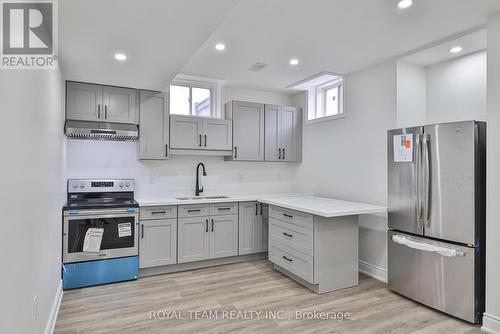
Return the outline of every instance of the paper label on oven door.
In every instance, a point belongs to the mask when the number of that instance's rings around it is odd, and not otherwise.
[[[84,241],[83,250],[83,252],[99,252],[100,250],[104,229],[102,228],[89,228],[86,233]]]
[[[405,134],[401,135],[394,135],[393,139],[394,157],[393,156],[394,162],[412,162],[413,154],[413,134]]]
[[[122,223],[118,224],[118,235],[121,239],[121,237],[126,237],[131,236],[131,223]]]

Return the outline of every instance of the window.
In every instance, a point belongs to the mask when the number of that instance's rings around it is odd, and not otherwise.
[[[307,111],[307,115],[306,124],[310,123],[314,123],[345,117],[344,104],[344,76],[327,72],[322,72],[289,87],[305,91],[307,101],[306,105]]]
[[[215,117],[215,113],[213,99],[213,89],[210,87],[205,87],[200,85],[196,86],[195,85],[178,83],[170,85],[170,114],[185,115],[211,117]]]

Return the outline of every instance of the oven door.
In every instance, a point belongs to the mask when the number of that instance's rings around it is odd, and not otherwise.
[[[88,210],[70,210],[64,212],[63,227],[63,263],[69,263],[131,256],[138,256],[138,208],[118,208],[116,209]],[[83,246],[88,228],[103,228],[103,234],[99,252],[87,252],[83,251]]]

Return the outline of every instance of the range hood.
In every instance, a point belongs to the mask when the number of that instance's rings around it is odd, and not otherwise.
[[[139,135],[139,130],[137,125],[116,123],[83,121],[67,120],[65,124],[65,133],[68,137],[77,139],[100,140],[130,141],[133,141],[137,139]]]

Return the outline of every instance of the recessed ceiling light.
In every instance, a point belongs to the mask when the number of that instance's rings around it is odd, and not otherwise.
[[[215,45],[215,49],[219,51],[222,51],[226,49],[226,46],[224,44],[220,43],[219,43]]]
[[[297,65],[299,64],[299,60],[295,58],[291,58],[293,59],[290,59],[289,64],[293,66]]]
[[[451,53],[458,53],[462,51],[464,49],[460,46],[456,46],[449,49],[450,54]]]
[[[402,0],[398,1],[398,8],[402,9],[406,9],[412,6],[413,2],[413,0]]]
[[[128,58],[127,57],[125,54],[121,53],[116,53],[114,56],[116,60],[123,61],[124,61]]]

